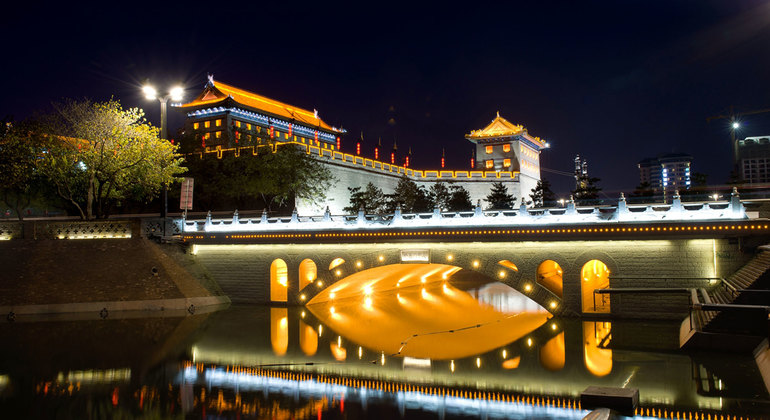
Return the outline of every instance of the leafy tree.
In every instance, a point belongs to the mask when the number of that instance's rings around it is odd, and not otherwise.
[[[489,204],[487,209],[492,210],[499,210],[512,209],[515,203],[515,197],[511,194],[509,194],[506,186],[501,181],[493,183],[489,194],[484,200]]]
[[[456,185],[452,185],[450,188],[451,193],[450,198],[448,202],[448,206],[447,210],[455,212],[460,211],[468,211],[473,209],[473,204],[472,204],[469,192],[461,186]]]
[[[537,183],[536,187],[531,190],[530,198],[535,208],[541,208],[556,201],[555,195],[551,189],[550,182],[544,179],[540,179]]]
[[[24,210],[32,203],[33,199],[38,198],[44,186],[44,182],[36,168],[37,162],[43,154],[43,146],[29,135],[24,123],[18,126],[9,122],[2,125],[0,133],[0,201],[14,210],[19,220],[23,220]]]
[[[599,193],[602,189],[596,184],[601,180],[598,178],[585,176],[580,178],[578,181],[578,187],[571,193],[577,205],[585,205],[594,203],[599,197]]]
[[[428,192],[428,199],[432,208],[438,207],[442,211],[446,211],[449,209],[449,205],[452,195],[450,190],[445,183],[441,182],[435,182],[430,188]]]
[[[233,153],[225,154],[221,160],[211,156],[189,158],[187,163],[190,173],[196,180],[196,200],[211,209],[216,208],[224,208],[234,205],[241,209],[254,206],[259,202],[267,209],[284,206],[294,200],[301,199],[316,204],[324,201],[326,191],[330,188],[333,178],[328,168],[293,145],[281,145],[274,150],[269,147],[256,148],[256,154],[244,151],[238,156]]]
[[[419,187],[416,183],[403,175],[392,194],[388,195],[388,206],[387,211],[393,212],[399,204],[403,212],[409,213],[420,212],[427,212],[431,210],[431,204],[427,194],[423,187]]]
[[[184,170],[180,165],[182,159],[175,153],[176,147],[169,142],[158,138],[158,129],[145,121],[143,111],[136,108],[124,109],[116,99],[101,103],[71,100],[55,106],[56,112],[44,116],[38,122],[33,134],[46,145],[46,153],[38,166],[40,172],[54,187],[58,195],[77,210],[83,220],[107,216],[110,206],[123,199],[148,200],[158,195],[162,185],[173,183]]]
[[[354,214],[358,212],[360,208],[364,209],[365,213],[370,214],[378,214],[385,211],[386,205],[382,190],[369,181],[362,192],[361,187],[348,187],[350,194],[350,205],[343,209],[346,213]]]
[[[639,199],[638,202],[648,202],[652,201],[655,195],[655,191],[650,183],[645,181],[640,183],[632,193],[631,197]]]

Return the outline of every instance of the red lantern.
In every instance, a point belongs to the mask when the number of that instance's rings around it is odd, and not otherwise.
[[[392,152],[391,155],[391,164],[395,164],[395,152]]]
[[[337,150],[340,150],[341,148],[341,138],[338,136],[336,139],[336,144]]]
[[[293,132],[293,124],[289,124],[288,133],[289,137],[291,137]]]
[[[375,147],[374,154],[375,160],[378,160],[379,158],[379,151],[378,147]]]
[[[360,155],[361,151],[361,146],[360,142],[357,142],[356,147],[356,154],[359,155]]]
[[[405,159],[405,165],[403,166],[408,167],[409,167],[409,156],[406,156]]]

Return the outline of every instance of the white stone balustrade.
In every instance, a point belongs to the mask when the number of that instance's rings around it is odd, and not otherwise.
[[[243,232],[356,230],[398,228],[447,227],[500,227],[593,224],[611,224],[657,222],[723,221],[748,219],[745,208],[734,190],[729,201],[682,203],[677,192],[671,204],[628,205],[622,193],[617,206],[599,206],[577,207],[571,199],[565,208],[527,208],[523,203],[517,210],[482,210],[479,202],[473,211],[457,212],[403,213],[398,207],[394,214],[380,215],[365,215],[362,209],[357,215],[346,215],[332,216],[328,210],[321,216],[299,216],[295,210],[290,217],[268,217],[265,211],[260,218],[240,218],[236,210],[232,218],[212,219],[210,212],[205,220],[179,220],[185,232]]]

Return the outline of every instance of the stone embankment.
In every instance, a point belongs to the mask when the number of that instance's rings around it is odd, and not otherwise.
[[[104,317],[117,311],[140,311],[153,310],[193,312],[214,306],[229,304],[229,300],[213,281],[208,281],[204,271],[174,245],[160,245],[150,239],[130,238],[68,240],[64,239],[14,239],[0,242],[0,315],[9,319],[26,315],[87,313]]]

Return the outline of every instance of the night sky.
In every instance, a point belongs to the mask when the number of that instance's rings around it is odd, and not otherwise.
[[[499,110],[502,116],[550,142],[553,148],[542,153],[543,168],[572,173],[575,153],[589,160],[589,174],[598,178],[608,197],[631,192],[638,183],[638,160],[672,151],[694,155],[693,171],[709,174],[709,184],[725,183],[732,163],[727,120],[706,122],[707,117],[726,112],[731,104],[738,111],[770,108],[770,2],[738,0],[722,1],[694,1],[514,2],[504,7],[478,2],[424,6],[413,3],[363,2],[357,6],[331,7],[324,1],[305,6],[295,2],[209,2],[200,6],[190,2],[174,6],[140,3],[88,8],[69,3],[37,7],[3,6],[0,33],[3,44],[3,94],[0,103],[0,117],[26,118],[62,98],[120,99],[125,106],[142,106],[152,122],[159,123],[159,104],[144,100],[139,89],[146,79],[158,87],[184,84],[188,100],[199,94],[210,72],[216,79],[297,106],[317,110],[325,121],[348,131],[342,149],[352,152],[362,130],[365,151],[370,154],[379,136],[387,150],[397,138],[400,153],[413,148],[412,168],[437,169],[444,147],[449,168],[468,169],[472,147],[463,135],[488,124]],[[770,134],[770,113],[744,117],[739,137]],[[561,197],[575,185],[570,177],[543,171]],[[182,125],[182,115],[172,111],[170,133]]]

